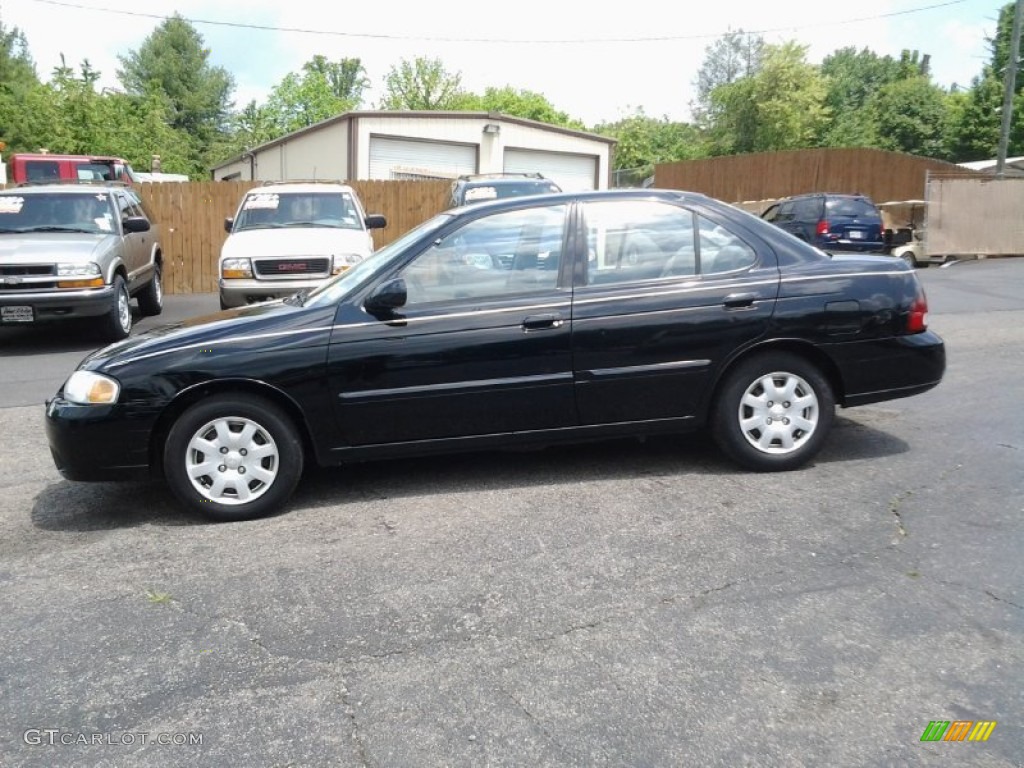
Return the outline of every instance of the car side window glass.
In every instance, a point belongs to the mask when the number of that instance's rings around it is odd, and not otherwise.
[[[119,210],[120,217],[122,221],[126,218],[135,215],[132,201],[123,193],[119,192],[116,197],[117,203]]]
[[[815,221],[819,218],[820,198],[810,198],[799,202],[796,207],[795,218],[801,221]]]
[[[505,212],[479,218],[438,240],[403,269],[400,276],[406,280],[408,307],[458,300],[495,298],[552,289],[557,285],[566,212],[565,204]]]
[[[729,272],[748,268],[756,262],[756,252],[738,237],[720,225],[699,215],[698,221],[700,252],[700,274],[705,275]]]
[[[588,234],[587,239],[588,258],[587,283],[591,285],[631,282],[674,277],[692,276],[696,274],[696,256],[693,212],[671,204],[648,201],[584,202],[584,215]]]
[[[787,201],[780,204],[778,213],[776,219],[776,223],[792,221],[794,217],[794,207],[795,205],[793,201]]]
[[[127,191],[125,194],[129,197],[134,211],[136,211],[131,215],[140,216],[148,219],[150,218],[138,195],[131,191]]]

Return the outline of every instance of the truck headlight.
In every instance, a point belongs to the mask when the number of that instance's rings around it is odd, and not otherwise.
[[[252,278],[253,274],[251,260],[248,258],[227,258],[221,264],[221,274],[224,279],[237,279]]]
[[[57,273],[58,277],[93,277],[102,275],[99,265],[93,262],[83,263],[57,263]]]
[[[73,403],[86,405],[91,404],[109,404],[116,403],[119,395],[120,385],[116,380],[110,377],[90,371],[75,371],[66,382],[63,389],[65,399]]]
[[[349,254],[337,254],[332,257],[332,275],[337,275],[346,270],[359,263],[363,260],[362,255],[351,253]]]

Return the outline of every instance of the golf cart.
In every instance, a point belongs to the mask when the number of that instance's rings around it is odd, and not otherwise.
[[[912,267],[925,266],[932,260],[926,257],[924,245],[924,231],[927,202],[923,200],[907,200],[905,201],[891,201],[878,204],[883,220],[887,252],[893,256],[904,260]]]

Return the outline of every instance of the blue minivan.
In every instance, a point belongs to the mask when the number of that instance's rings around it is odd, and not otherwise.
[[[783,198],[774,203],[762,213],[761,218],[826,251],[865,252],[884,252],[885,248],[883,226],[880,212],[869,197],[858,194],[810,193]]]

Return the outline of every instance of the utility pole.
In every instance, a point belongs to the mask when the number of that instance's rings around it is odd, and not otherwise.
[[[1001,179],[1004,175],[1004,168],[1007,154],[1017,74],[1021,32],[1022,15],[1024,15],[1024,0],[1016,0],[1014,18],[1011,35],[1010,53],[1006,64],[1004,102],[1003,101],[1001,129],[997,156],[996,177]]]

